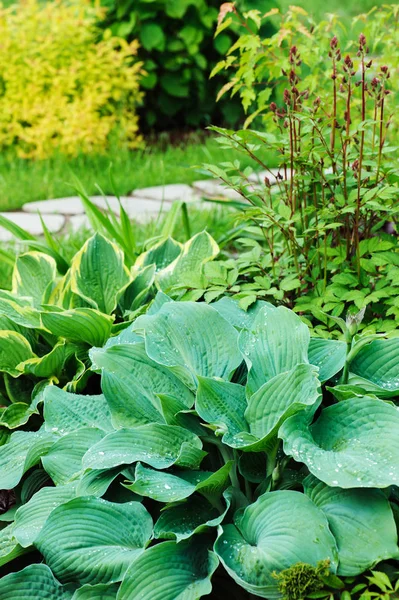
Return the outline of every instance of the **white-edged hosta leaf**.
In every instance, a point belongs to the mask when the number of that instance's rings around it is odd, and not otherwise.
[[[71,600],[116,600],[116,596],[119,588],[118,584],[105,584],[89,585],[87,584],[76,590]]]
[[[202,287],[202,272],[204,264],[215,257],[219,252],[219,247],[212,237],[206,231],[202,231],[194,236],[184,244],[180,254],[176,259],[163,269],[158,272],[156,278],[157,284],[161,290],[166,291],[176,286],[181,287]]]
[[[60,377],[64,364],[69,352],[69,348],[67,348],[65,340],[62,340],[54,346],[52,350],[47,354],[41,357],[30,358],[22,362],[18,366],[18,370],[25,374],[32,374],[39,378],[43,378]]]
[[[76,491],[75,486],[44,487],[34,494],[29,501],[18,508],[15,515],[13,535],[21,546],[26,548],[34,543],[50,513],[58,506],[63,503],[67,502],[76,496]]]
[[[152,518],[144,507],[138,501],[119,504],[92,497],[79,497],[59,506],[51,513],[35,543],[53,572],[63,582],[78,581],[85,584],[118,582],[122,579],[128,567],[144,550],[152,534]]]
[[[385,495],[379,490],[371,489],[345,489],[329,487],[310,474],[304,481],[305,492],[309,497],[325,514],[329,523],[329,527],[337,542],[339,559],[338,574],[348,576],[358,575],[383,560],[399,557],[398,539],[395,522],[389,502]]]
[[[97,233],[89,239],[75,256],[72,262],[70,278],[72,292],[80,296],[93,307],[106,314],[110,314],[115,310],[119,298],[124,289],[130,283],[130,274],[124,263],[123,253],[116,244],[112,243],[101,234]]]
[[[12,561],[19,556],[25,553],[26,551],[18,542],[15,538],[13,533],[13,523],[4,527],[0,532],[0,567]]]
[[[41,252],[31,251],[22,254],[18,256],[14,267],[12,278],[12,293],[18,296],[25,296],[32,297],[35,305],[39,305],[46,301],[45,293],[51,283],[55,282],[57,273],[57,268],[55,260],[50,256]]]
[[[275,308],[270,303],[260,300],[253,304],[246,311],[239,307],[239,301],[227,296],[225,296],[210,305],[217,310],[229,323],[238,329],[249,329],[254,319],[263,306],[270,308]]]
[[[241,331],[239,339],[239,345],[249,369],[247,388],[247,392],[249,396],[259,389],[263,384],[276,375],[290,370],[299,364],[308,363],[308,349],[310,337],[308,328],[294,312],[284,307],[273,308],[268,305],[262,307],[257,313],[249,328]]]
[[[287,420],[280,429],[279,435],[283,440],[285,453],[299,462],[305,463],[311,473],[328,485],[345,488],[364,487],[384,488],[399,482],[399,412],[397,408],[381,400],[365,397],[360,397],[345,400],[323,409],[316,422],[310,426],[308,416],[302,412],[295,415]]]
[[[0,579],[0,596],[2,600],[71,600],[72,596],[71,592],[57,581],[48,566],[43,564],[32,564],[22,570],[14,573],[11,573]]]
[[[194,398],[191,391],[176,376],[171,370],[157,363],[147,356],[144,343],[136,344],[120,344],[104,349],[92,349],[90,355],[94,368],[102,370],[101,387],[110,407],[113,424],[117,427],[127,427],[139,424],[155,422],[163,423],[162,408],[156,393],[164,393],[178,398],[185,403],[186,408],[191,408],[194,402]]]
[[[20,333],[14,331],[0,330],[0,372],[5,372],[15,377],[21,376],[21,371],[17,368],[19,364],[29,359],[34,357],[30,344]]]
[[[192,381],[196,376],[229,378],[230,374],[237,368],[242,361],[237,342],[238,338],[238,333],[217,311],[204,303],[184,302],[165,303],[156,314],[151,316],[143,315],[136,320],[134,327],[137,332],[144,330],[145,334],[145,343],[147,354],[156,362],[174,369],[182,376]]]
[[[24,297],[17,297],[13,294],[5,290],[0,290],[0,314],[7,317],[18,325],[32,329],[40,327],[40,313],[32,307],[32,299]]]
[[[87,452],[83,459],[83,464],[86,468],[99,469],[112,468],[124,464],[131,464],[135,462],[142,462],[158,469],[165,469],[175,465],[193,469],[197,468],[205,454],[202,450],[202,442],[197,436],[182,428],[170,425],[153,423],[139,426],[131,429],[121,429],[107,435]]]
[[[276,580],[272,574],[283,570],[298,562],[303,562],[316,566],[319,561],[329,559],[332,572],[336,570],[337,558],[337,550],[335,541],[329,529],[327,520],[322,511],[315,506],[307,496],[297,491],[278,491],[264,494],[254,503],[236,513],[233,524],[223,525],[220,529],[220,534],[215,544],[215,551],[229,574],[236,582],[250,593],[266,598],[276,598],[280,597]]]
[[[209,550],[205,540],[198,538],[194,542],[190,541],[178,543],[171,541],[161,543],[148,549],[132,564],[128,570],[117,595],[117,600],[129,600],[142,598],[146,600],[196,600],[210,593],[212,589],[211,577],[218,566],[219,562],[215,554]]]
[[[83,469],[82,459],[88,450],[102,439],[104,435],[104,431],[91,427],[86,427],[67,434],[57,440],[42,459],[42,463],[44,468],[56,485],[65,485],[77,478]]]
[[[134,482],[130,484],[125,484],[125,487],[139,495],[149,497],[160,502],[166,503],[179,501],[188,497],[197,491],[206,495],[220,495],[227,486],[230,471],[232,463],[228,462],[216,472],[194,471],[168,472],[157,471],[142,465],[138,463],[135,469],[134,478]]]
[[[319,368],[319,378],[321,382],[327,381],[342,370],[345,364],[347,349],[347,345],[344,341],[323,339],[314,337],[310,339],[308,354],[309,363]]]
[[[18,403],[11,404],[3,409],[0,414],[0,427],[5,427],[8,429],[15,429],[27,423],[29,419],[34,413],[38,413],[37,407],[28,405],[28,404],[21,402],[16,402]]]
[[[69,393],[55,386],[47,386],[43,393],[44,407],[44,413],[45,426],[47,430],[62,433],[67,433],[78,430],[85,427],[93,427],[107,431],[112,431],[111,418],[110,412],[107,401],[102,394],[96,395],[82,395]]]
[[[44,327],[53,334],[59,337],[75,342],[83,342],[92,346],[102,346],[109,337],[111,333],[113,318],[104,314],[99,311],[92,308],[77,308],[63,311],[41,312],[41,319]]]
[[[365,389],[367,390],[367,382],[373,384],[369,391],[374,392],[378,395],[389,394],[399,395],[399,337],[388,339],[377,339],[366,345],[361,348],[358,353],[350,364],[350,370],[360,381],[364,379]],[[351,381],[349,383],[356,383]]]
[[[4,445],[0,446],[0,489],[12,489],[19,483],[24,473],[33,466],[38,463],[41,457],[46,454],[49,449],[57,438],[53,434],[42,431],[33,432],[17,431],[12,433],[8,440]]]
[[[29,343],[33,350],[37,342],[37,335],[34,329],[30,329],[21,325],[20,325],[13,321],[5,315],[1,313],[1,308],[0,311],[0,330],[16,331],[25,337]]]
[[[159,271],[167,267],[171,263],[181,254],[182,244],[169,237],[151,246],[147,251],[139,255],[134,266],[143,267],[155,264],[156,270]]]

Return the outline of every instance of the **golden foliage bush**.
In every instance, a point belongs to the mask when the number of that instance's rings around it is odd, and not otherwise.
[[[135,109],[141,97],[139,86],[142,65],[136,60],[137,42],[130,43],[99,30],[96,25],[101,9],[87,0],[56,1],[43,4],[36,0],[23,0],[10,8],[0,7],[0,149],[15,148],[19,156],[41,159],[57,152],[72,156],[80,152],[88,153],[105,149],[111,137],[117,136],[132,148],[139,143],[138,122]]]

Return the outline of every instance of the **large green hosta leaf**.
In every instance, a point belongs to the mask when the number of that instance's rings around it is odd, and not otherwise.
[[[18,256],[14,267],[12,279],[12,292],[17,296],[21,296],[32,297],[35,305],[39,305],[46,301],[45,294],[51,284],[55,284],[57,269],[56,263],[54,259],[48,255],[41,252],[31,251]]]
[[[0,372],[5,372],[15,377],[21,375],[22,371],[17,368],[19,364],[34,357],[30,344],[23,335],[15,331],[10,331],[2,330],[0,333]]]
[[[94,368],[101,369],[102,375],[101,383],[103,392],[108,402],[111,411],[113,424],[117,427],[127,427],[145,423],[158,422],[164,422],[160,401],[156,394],[161,393],[170,395],[182,400],[187,408],[191,408],[194,402],[193,396],[189,389],[167,368],[155,362],[148,357],[143,343],[138,344],[119,344],[103,349],[93,349],[90,354]]]
[[[337,542],[339,559],[338,574],[352,576],[363,572],[382,560],[393,558],[399,558],[399,549],[397,545],[397,537],[396,526],[389,502],[380,490],[330,488],[311,475],[304,480],[305,492],[316,505],[325,513],[331,530]]]
[[[72,292],[78,295],[95,308],[106,314],[110,314],[115,310],[119,297],[130,280],[130,275],[124,264],[123,252],[114,244],[97,232],[93,237],[89,239],[75,256],[72,263],[70,277]]]
[[[230,297],[226,296],[215,302],[210,305],[217,310],[228,322],[238,329],[249,329],[258,313],[263,307],[274,309],[273,305],[265,301],[259,300],[249,307],[247,312],[240,308],[238,301]]]
[[[152,519],[144,507],[138,501],[118,504],[91,497],[74,499],[57,507],[50,515],[35,543],[55,575],[63,582],[78,581],[82,583],[109,583],[121,581],[129,565],[143,552],[152,534]]]
[[[303,413],[299,413],[286,421],[280,429],[279,436],[283,439],[285,453],[306,464],[311,473],[328,485],[345,488],[362,487],[375,487],[383,488],[399,482],[399,410],[381,400],[365,397],[348,399],[324,409],[316,422],[310,426],[308,417]]]
[[[111,333],[113,318],[104,314],[97,310],[90,308],[77,308],[63,311],[41,311],[41,317],[43,325],[46,329],[58,337],[64,338],[74,342],[83,342],[92,346],[102,346],[109,337]]]
[[[321,382],[327,381],[342,370],[345,364],[347,349],[347,345],[344,341],[334,340],[328,340],[320,338],[310,338],[308,354],[309,363],[318,367],[319,369],[319,378]]]
[[[53,434],[42,431],[35,432],[15,431],[10,437],[6,443],[0,447],[0,489],[12,489],[17,485],[26,471],[39,462],[40,458],[47,453],[47,452],[57,438]]]
[[[103,469],[136,462],[142,462],[158,469],[164,469],[175,465],[193,469],[197,468],[205,454],[202,450],[202,442],[198,437],[187,430],[179,427],[154,423],[140,426],[132,429],[121,429],[113,433],[108,434],[105,438],[88,450],[83,459],[83,464],[86,468]]]
[[[163,270],[180,255],[183,245],[169,237],[151,246],[149,250],[141,254],[136,261],[135,266],[143,267],[155,264],[157,271]]]
[[[0,596],[2,600],[71,600],[73,594],[55,579],[49,567],[43,564],[32,564],[21,571],[7,575],[0,580]]]
[[[13,534],[15,538],[22,547],[27,547],[33,544],[51,512],[59,505],[73,499],[76,495],[76,490],[74,486],[59,486],[57,487],[44,487],[34,494],[30,500],[16,511],[14,523]]]
[[[294,312],[284,307],[275,308],[265,305],[257,313],[249,328],[241,331],[239,345],[249,369],[247,388],[250,396],[270,379],[284,372],[289,371],[299,364],[308,363],[308,349],[310,337],[308,328]]]
[[[30,298],[22,297],[18,298],[10,292],[4,290],[0,290],[0,314],[5,316],[18,325],[29,328],[36,328],[40,327],[40,314],[37,310],[33,308],[32,301]]]
[[[116,596],[119,588],[118,584],[108,584],[89,585],[87,584],[78,589],[73,595],[72,600],[116,600]]]
[[[189,381],[197,376],[229,378],[230,374],[243,362],[237,345],[238,333],[216,310],[203,303],[183,302],[165,303],[155,315],[139,317],[136,321],[134,327],[136,331],[144,331],[147,354],[157,363],[170,367]]]
[[[210,580],[219,563],[215,554],[209,551],[205,540],[198,538],[194,542],[188,541],[177,544],[173,541],[161,543],[145,551],[131,566],[128,570],[117,595],[117,600],[131,600],[141,598],[147,600],[196,600],[211,593],[212,587]]]
[[[318,561],[328,559],[332,562],[330,568],[334,573],[337,562],[337,550],[335,541],[329,529],[326,517],[304,494],[293,491],[278,491],[267,493],[259,497],[257,501],[235,515],[235,524],[223,525],[215,545],[215,550],[227,571],[236,582],[249,592],[264,598],[276,598],[280,596],[276,581],[272,575],[274,571],[278,572],[298,562],[305,562],[315,566]]]
[[[104,396],[102,395],[81,395],[69,393],[55,386],[47,386],[43,393],[45,426],[48,431],[58,432],[63,434],[72,432],[85,427],[93,427],[107,431],[112,431],[110,410]]]
[[[0,531],[0,566],[4,565],[12,561],[19,556],[25,553],[26,551],[18,542],[14,537],[13,524],[9,524]]]
[[[390,339],[380,339],[372,341],[371,343],[362,347],[354,359],[350,364],[350,370],[353,375],[350,379],[350,383],[357,384],[367,391],[374,393],[383,397],[395,396],[399,394],[399,337]]]

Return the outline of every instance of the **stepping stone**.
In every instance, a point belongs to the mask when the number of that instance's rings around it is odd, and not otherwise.
[[[75,215],[71,216],[68,222],[68,227],[74,232],[78,231],[80,229],[86,229],[91,230],[92,228],[89,218],[85,215]]]
[[[199,200],[199,196],[192,187],[186,184],[168,184],[170,185],[157,186],[134,190],[131,194],[132,197],[146,198],[160,202],[171,202],[178,201],[191,202]]]
[[[52,214],[75,215],[84,214],[85,211],[83,205],[79,196],[74,196],[62,198],[38,201],[27,203],[22,206],[23,211],[31,213]]]
[[[20,212],[2,212],[1,215],[12,221],[33,235],[43,235],[43,230],[39,215]],[[61,230],[65,223],[65,217],[61,215],[43,215],[43,220],[48,229],[52,233],[56,233]],[[0,241],[9,241],[15,239],[13,235],[7,230],[0,226]]]
[[[133,196],[121,197],[121,203],[130,218],[142,223],[146,222],[152,218],[157,217],[160,212],[165,212],[170,209],[170,204],[154,200]],[[106,211],[108,208],[107,203],[114,213],[119,215],[120,211],[119,203],[117,197],[107,197],[107,202],[100,196],[95,196],[90,199],[100,208]]]
[[[234,190],[228,188],[222,183],[217,179],[207,179],[203,180],[200,180],[193,183],[193,187],[197,190],[199,194],[206,198],[218,198],[234,200],[239,200],[244,201],[241,195]]]

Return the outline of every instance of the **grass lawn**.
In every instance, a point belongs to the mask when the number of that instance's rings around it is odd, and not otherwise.
[[[0,210],[11,210],[20,208],[25,202],[76,195],[73,186],[74,179],[78,178],[90,195],[98,194],[97,184],[107,194],[114,194],[110,183],[109,168],[111,164],[114,182],[120,195],[126,195],[134,189],[172,183],[190,183],[204,177],[200,167],[204,163],[218,163],[239,158],[243,165],[249,164],[248,158],[234,151],[221,151],[214,137],[195,134],[191,134],[187,141],[171,145],[162,135],[155,145],[150,143],[141,151],[131,152],[114,147],[107,154],[90,156],[83,155],[69,160],[62,156],[40,161],[31,161],[4,155],[0,157]]]

